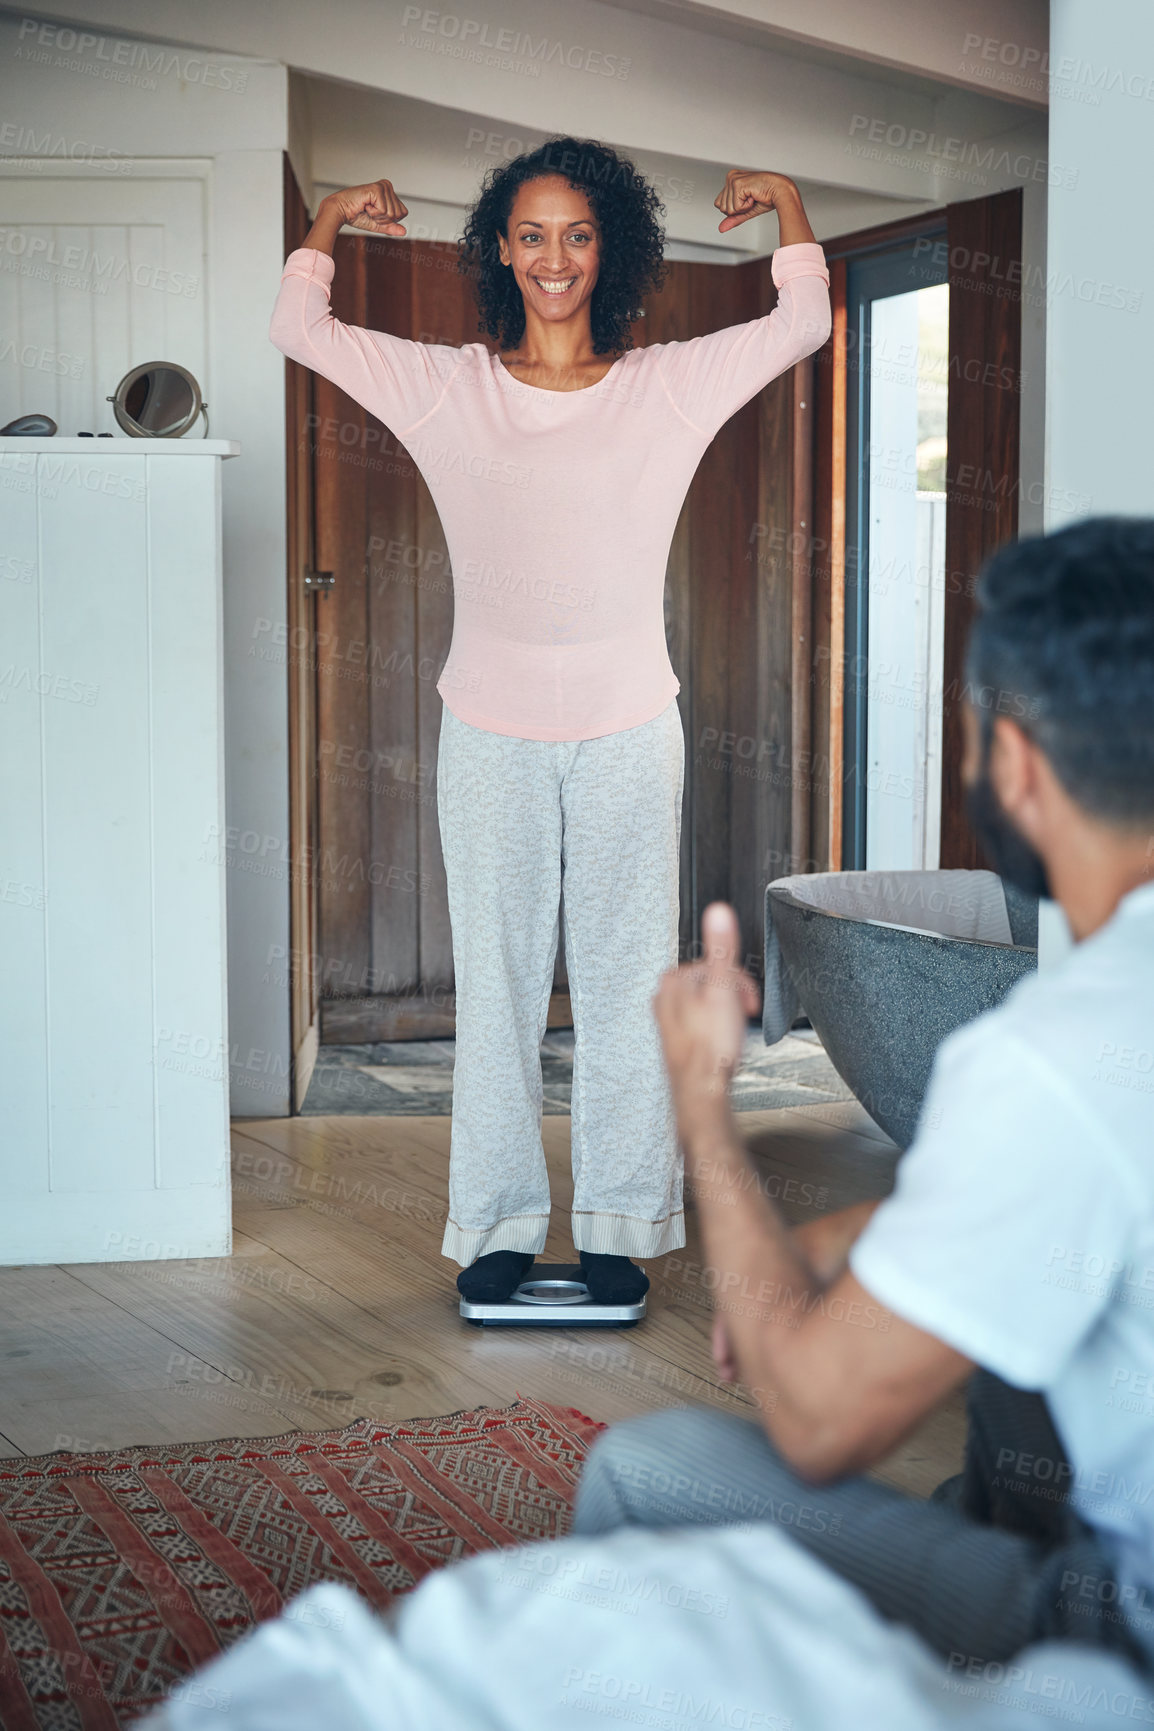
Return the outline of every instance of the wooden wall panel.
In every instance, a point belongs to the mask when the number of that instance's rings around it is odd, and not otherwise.
[[[787,378],[790,420],[789,453],[791,464],[787,546],[790,577],[792,656],[790,674],[791,727],[790,777],[790,848],[794,856],[804,861],[811,853],[812,809],[814,797],[813,646],[814,607],[811,554],[807,545],[813,505],[813,417],[814,361],[810,356],[793,368]]]
[[[963,745],[961,716],[965,649],[974,611],[974,583],[985,558],[998,546],[1016,538],[1018,523],[1020,372],[1020,285],[1022,194],[1019,189],[948,206],[950,371],[947,432],[946,571],[943,695],[941,867],[972,868],[985,863],[965,816],[961,771]]]
[[[845,641],[846,402],[846,260],[830,260],[832,337],[813,358],[813,476],[812,533],[807,537],[812,595],[810,678],[812,697],[812,758],[813,764],[809,857],[798,869],[821,870],[840,869],[842,845],[842,797],[844,778],[844,691],[842,675]]]
[[[289,802],[290,912],[291,937],[288,972],[292,1063],[292,1108],[298,1111],[306,1094],[319,1042],[320,994],[318,971],[319,918],[316,862],[319,848],[315,635],[316,597],[303,580],[312,563],[313,503],[312,429],[313,374],[286,356],[286,599],[290,798]],[[307,210],[286,152],[283,158],[283,210],[285,255],[301,245],[310,226]]]
[[[760,818],[757,859],[756,913],[749,909],[751,938],[745,948],[760,947],[763,939],[763,884],[790,871],[796,853],[791,828],[794,792],[793,671],[794,594],[790,526],[793,497],[794,386],[788,377],[774,381],[760,396],[760,446],[758,470],[756,555],[753,563],[758,585],[759,698],[757,795]]]
[[[754,948],[752,914],[747,891],[751,834],[748,790],[733,773],[744,740],[756,734],[756,676],[750,664],[756,637],[752,567],[745,562],[757,503],[758,404],[755,398],[729,419],[704,454],[690,491],[690,564],[692,640],[688,665],[680,671],[691,683],[692,734],[687,743],[687,769],[692,767],[692,814],[694,857],[692,927],[696,938],[702,908],[714,899],[731,900],[737,910],[745,949]],[[723,328],[767,309],[757,304],[758,273],[745,266],[723,271],[706,265],[688,265],[692,334]]]
[[[728,423],[704,455],[691,488],[689,526],[691,644],[689,661],[676,671],[691,687],[691,730],[686,742],[694,852],[693,891],[694,914],[713,899],[729,895],[731,781],[718,748],[729,727],[728,689],[731,676],[729,620],[734,559],[733,533],[735,509],[742,529],[748,520],[748,507],[734,485],[741,468],[733,438],[739,431],[748,445],[751,435],[738,416]],[[706,267],[688,266],[691,332],[706,331],[730,324],[731,286]]]
[[[430,587],[448,592],[447,561],[425,548],[417,531],[417,468],[395,434],[372,416],[366,418],[374,437],[367,493],[366,579],[370,646],[369,691],[371,765],[366,790],[374,861],[378,861],[382,882],[371,900],[372,996],[419,992],[421,955],[416,910],[421,868],[420,827],[427,802],[435,799],[434,764],[417,723],[417,616],[419,595]],[[406,242],[371,238],[362,243],[349,237],[350,244],[367,250],[365,323],[370,329],[408,331],[412,326],[412,246]]]
[[[694,858],[693,793],[693,726],[692,687],[689,675],[693,629],[691,569],[691,503],[688,495],[679,516],[668,555],[664,609],[667,641],[671,662],[681,682],[678,702],[686,745],[686,774],[683,798],[680,868],[679,954],[683,960],[689,958],[696,931],[693,916]],[[692,332],[688,266],[673,264],[662,293],[647,299],[644,318],[635,328],[636,341],[653,344],[685,340]]]
[[[470,288],[455,266],[456,248],[446,243],[412,242],[412,315],[414,335],[420,340],[454,345],[479,340],[475,306]],[[427,988],[446,990],[453,982],[453,959],[446,884],[435,804],[429,803],[419,807],[418,828],[420,891],[417,910],[422,979]],[[453,604],[451,592],[425,585],[416,592],[416,648],[417,654],[416,709],[421,758],[433,766],[431,786],[435,788],[435,759],[443,702],[434,685],[448,654],[452,632]],[[450,571],[448,552],[437,511],[427,486],[418,472],[415,483],[417,540],[423,556],[433,568]]]
[[[766,677],[765,658],[773,649],[761,630],[756,562],[747,558],[759,502],[761,404],[757,395],[722,428],[707,457],[723,467],[727,494],[696,477],[694,510],[706,516],[713,505],[723,513],[716,534],[707,534],[708,562],[702,566],[702,609],[714,609],[727,591],[726,671],[722,674],[724,699],[719,777],[728,785],[729,830],[722,837],[724,894],[737,913],[746,965],[758,972],[762,946],[762,915],[759,886],[764,884],[763,857],[766,849],[764,814],[765,731],[760,712]],[[707,266],[715,286],[708,329],[716,329],[762,316],[777,302],[767,258],[724,272]],[[695,930],[706,902],[699,896],[695,913]],[[784,380],[776,382],[765,394],[778,393]]]
[[[843,852],[844,740],[844,686],[841,674],[845,659],[846,631],[846,578],[848,554],[846,535],[847,491],[847,396],[848,324],[845,260],[834,260],[831,266],[832,327],[829,345],[831,378],[830,509],[827,560],[829,608],[828,646],[829,694],[826,741],[828,772],[828,838],[827,869],[840,869]]]
[[[319,887],[323,999],[352,996],[367,991],[371,978],[372,884],[372,834],[368,801],[361,793],[341,784],[343,760],[366,749],[372,733],[364,657],[369,633],[365,572],[367,475],[357,456],[367,448],[367,414],[358,404],[318,374],[314,382],[315,424],[316,551],[320,568],[335,574],[335,588],[318,602],[317,688],[321,770],[318,805],[322,841]],[[334,314],[344,322],[363,323],[364,273],[360,251],[337,240],[332,302]]]

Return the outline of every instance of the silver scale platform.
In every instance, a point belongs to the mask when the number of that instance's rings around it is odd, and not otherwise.
[[[460,1315],[468,1321],[484,1326],[503,1326],[626,1327],[634,1325],[646,1316],[646,1294],[633,1304],[599,1305],[594,1303],[584,1282],[584,1272],[580,1265],[557,1265],[537,1263],[509,1299],[498,1302],[478,1302],[460,1298]]]

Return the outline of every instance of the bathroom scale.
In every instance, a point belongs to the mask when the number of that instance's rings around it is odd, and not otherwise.
[[[596,1304],[590,1296],[581,1266],[536,1263],[509,1298],[501,1301],[470,1301],[462,1296],[459,1307],[462,1318],[479,1325],[532,1327],[549,1326],[577,1327],[582,1326],[622,1327],[633,1326],[645,1317],[647,1293],[634,1303]]]

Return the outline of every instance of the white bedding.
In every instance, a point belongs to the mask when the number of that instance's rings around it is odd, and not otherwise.
[[[144,1731],[584,1731],[596,1723],[642,1726],[658,1731],[923,1731],[937,1727],[984,1731],[1021,1731],[1048,1717],[1093,1728],[1154,1721],[1154,1681],[1088,1648],[1048,1643],[1029,1649],[1009,1667],[989,1666],[973,1674],[934,1655],[912,1633],[882,1621],[862,1597],[771,1525],[628,1531],[591,1539],[567,1539],[475,1557],[432,1574],[382,1621],[356,1594],[336,1584],[314,1587],[190,1680],[162,1711],[138,1722]]]

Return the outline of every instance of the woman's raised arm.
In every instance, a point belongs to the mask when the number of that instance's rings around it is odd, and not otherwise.
[[[690,339],[653,346],[655,365],[675,410],[709,440],[732,415],[769,382],[823,345],[831,329],[829,274],[822,247],[816,242],[797,185],[787,176],[771,171],[730,170],[714,205],[723,213],[718,232],[727,232],[744,222],[773,211],[778,217],[780,243],[772,257],[771,276],[778,293],[777,305],[764,316]]]
[[[387,179],[344,189],[323,199],[319,205],[316,217],[302,245],[332,256],[333,243],[340,228],[346,224],[372,232],[404,237],[406,232],[399,219],[408,215],[407,209]]]
[[[772,209],[779,216],[779,246],[815,242],[815,237],[807,218],[799,189],[789,176],[773,171],[753,171],[729,170],[724,187],[714,203],[724,213],[718,232],[724,232]]]
[[[343,323],[331,314],[330,293],[335,270],[332,245],[345,222],[374,234],[405,236],[400,220],[408,211],[386,179],[330,195],[322,201],[305,241],[287,257],[269,327],[269,339],[283,354],[327,378],[400,437],[439,405],[460,353],[449,346],[424,343]]]

